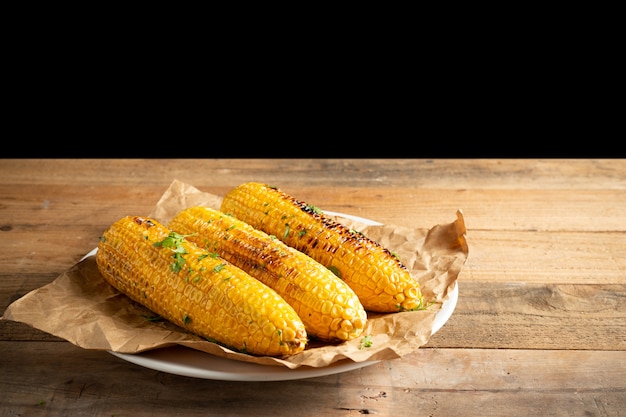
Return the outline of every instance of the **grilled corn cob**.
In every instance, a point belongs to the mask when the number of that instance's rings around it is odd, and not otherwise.
[[[223,212],[209,208],[196,206],[181,211],[167,224],[170,229],[184,235],[191,241],[210,252],[215,252],[224,258],[275,290],[294,308],[303,321],[309,337],[325,341],[344,341],[354,339],[361,334],[367,320],[367,315],[357,296],[351,288],[329,270],[305,254],[290,247],[279,240]]]
[[[304,325],[293,308],[273,290],[243,271],[219,257],[213,256],[154,220],[135,216],[127,216],[114,223],[101,237],[96,256],[97,265],[104,278],[120,291],[164,318],[191,332],[244,353],[269,356],[287,356],[300,352],[306,347],[307,337]]]
[[[354,290],[366,310],[385,313],[420,309],[423,308],[423,298],[419,284],[410,274],[407,268],[388,250],[378,243],[357,232],[351,230],[328,217],[315,207],[295,199],[278,189],[261,183],[249,182],[236,187],[225,195],[220,208],[222,212],[231,214],[254,227],[276,236],[290,246],[305,253],[334,272]]]

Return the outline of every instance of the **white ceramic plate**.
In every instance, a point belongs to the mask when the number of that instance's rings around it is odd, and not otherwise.
[[[303,366],[293,369],[281,366],[263,365],[232,360],[212,355],[198,350],[178,346],[169,348],[156,349],[136,354],[110,353],[129,362],[151,369],[178,375],[207,379],[233,381],[273,381],[292,380],[323,376],[349,371],[375,364],[380,361],[354,362],[348,359],[336,362],[328,366],[319,368]],[[442,308],[436,315],[433,328],[433,334],[441,328],[451,315],[456,305],[458,297],[458,284],[451,293],[449,299],[443,304]]]
[[[354,362],[348,359],[338,361],[328,366],[319,368],[307,366],[303,366],[293,369],[281,366],[263,365],[227,359],[196,350],[180,346],[156,349],[136,354],[128,354],[113,352],[109,352],[117,357],[132,363],[151,369],[178,375],[205,379],[235,381],[273,381],[292,380],[323,376],[349,371],[372,365],[381,361],[374,361]],[[458,298],[458,284],[453,290],[436,315],[433,326],[432,334],[434,334],[448,321],[456,306]],[[355,220],[371,225],[381,225],[377,222],[356,216],[336,212],[324,211],[330,215],[336,215]],[[97,251],[94,249],[84,257],[92,255]]]

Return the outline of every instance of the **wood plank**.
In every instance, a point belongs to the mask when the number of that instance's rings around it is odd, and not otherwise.
[[[595,350],[626,350],[626,284],[616,285],[590,285],[513,283],[460,281],[458,303],[452,316],[439,332],[433,335],[426,346],[442,348],[477,348],[564,349],[589,349],[591,345]],[[51,340],[56,338],[20,323],[0,319],[0,332],[3,340]],[[18,293],[25,293],[27,283],[16,281],[11,294],[0,294],[0,300],[5,304],[7,299],[16,299]]]
[[[0,274],[0,282],[2,282],[2,286],[0,288],[0,311],[4,312],[8,305],[31,291],[41,287],[51,282],[58,277],[58,274],[20,274],[8,275]]]
[[[63,159],[0,159],[0,168],[3,172],[0,184],[35,184],[64,185],[78,183],[87,186],[125,185],[136,184],[136,177],[140,175],[144,186],[169,184],[174,178],[201,187],[230,187],[242,182],[251,181],[271,182],[286,187],[298,187],[325,186],[329,183],[342,187],[349,186],[385,188],[390,187],[403,187],[443,189],[496,189],[500,188],[537,189],[626,189],[626,160],[622,159],[403,159],[352,159],[348,158],[328,159],[295,159]]]
[[[21,342],[39,342],[46,341],[67,342],[65,340],[29,326],[23,323],[10,321],[5,319],[0,319],[0,333],[2,336],[0,340],[4,341]]]
[[[88,225],[102,223],[101,218],[105,217],[107,222],[112,219],[122,215],[133,213],[147,215],[155,206],[169,185],[157,187],[106,186],[100,187],[84,187],[80,185],[20,185],[19,190],[19,199],[15,199],[15,185],[0,185],[0,192],[2,215],[2,224],[6,232],[9,226],[13,228],[22,227],[36,232],[40,229],[51,224],[50,220],[55,219],[55,226]]]
[[[592,347],[597,350],[626,350],[626,284],[608,285],[537,284],[522,282],[503,283],[460,281],[457,307],[448,322],[428,342],[427,347],[504,348],[541,349],[588,349]]]
[[[383,191],[375,188],[337,188],[333,194],[322,188],[292,188],[290,194],[322,209],[355,215],[386,223],[418,228],[430,227],[455,220],[457,210],[462,210],[469,230],[488,230],[626,232],[626,192],[619,190],[574,191],[568,190],[461,190],[390,188]],[[134,213],[145,215],[150,213],[171,183],[156,187],[105,186],[94,188],[59,186],[41,186],[27,185],[21,186],[19,202],[13,199],[13,185],[0,185],[0,206],[3,215],[0,226],[4,230],[24,225],[31,227],[49,224],[48,216],[53,216],[58,224],[80,224],[91,225],[103,218],[110,221],[123,215]],[[200,190],[222,196],[231,188],[204,187]]]
[[[544,274],[534,277],[535,271],[551,271],[552,279],[584,282],[598,276],[601,282],[623,282],[626,260],[622,252],[626,245],[626,234],[611,232],[606,230],[625,230],[626,193],[617,191],[609,198],[616,203],[609,217],[600,214],[604,202],[591,196],[574,211],[585,213],[590,218],[571,217],[564,222],[561,209],[557,202],[567,199],[563,195],[554,197],[551,191],[541,197],[549,203],[536,202],[526,207],[526,220],[511,217],[504,221],[501,213],[526,204],[512,198],[495,211],[485,208],[481,214],[464,211],[470,247],[470,255],[465,273],[482,280],[499,280],[508,275],[514,280],[544,280]],[[39,272],[28,268],[42,257],[53,262],[54,271],[60,272],[75,262],[95,246],[102,231],[121,216],[131,213],[149,213],[164,191],[157,187],[137,193],[127,187],[104,187],[90,193],[81,193],[74,188],[62,187],[24,186],[21,201],[2,200],[2,220],[0,236],[6,239],[6,248],[0,255],[12,269],[6,272]],[[352,206],[350,193],[330,198],[320,194],[318,199],[327,201],[329,209],[355,214],[388,222],[422,228],[454,220],[453,208],[436,210],[434,200],[423,205],[431,207],[432,218],[410,216],[408,209],[403,220],[385,217],[385,201],[391,200],[398,213],[405,197],[398,194],[377,195],[361,192],[358,210]],[[9,189],[0,187],[0,197],[12,194]],[[528,213],[538,211],[530,221]],[[32,234],[37,236],[33,244]]]
[[[626,284],[626,233],[544,232],[525,232],[494,230],[468,230],[467,235],[469,254],[460,276],[464,280],[561,284],[583,284],[587,283],[608,284]]]
[[[44,342],[28,344],[26,352],[22,343],[0,342],[1,362],[0,389],[7,404],[0,409],[0,416],[31,415],[53,416],[60,415],[129,415],[138,416],[172,415],[269,416],[284,415],[317,416],[344,416],[370,414],[390,416],[419,415],[442,416],[457,415],[482,417],[520,415],[563,416],[619,416],[626,407],[626,352],[542,351],[539,356],[536,351],[496,349],[422,349],[406,358],[382,362],[357,370],[335,375],[291,381],[261,382],[233,382],[198,379],[158,372],[128,363],[104,352],[82,350],[67,343]]]
[[[607,232],[626,231],[626,192],[622,190],[520,190],[511,188],[494,190],[474,189],[461,190],[393,188],[382,191],[372,188],[352,188],[338,189],[336,194],[322,189],[295,189],[291,194],[326,210],[337,211],[373,219],[385,223],[420,228],[453,221],[457,210],[463,211],[468,230],[579,231]],[[612,201],[608,207],[605,201]]]
[[[626,233],[537,232],[467,230],[469,254],[459,278],[474,281],[552,283],[583,284],[587,283],[610,284],[626,284],[626,258],[623,253],[626,246]],[[53,223],[34,230],[17,226],[8,232],[0,232],[5,239],[5,250],[0,251],[0,263],[6,266],[0,275],[48,273],[57,275],[68,269],[96,246],[102,231],[108,227],[111,216],[94,219],[93,224]],[[33,233],[38,236],[32,241]]]

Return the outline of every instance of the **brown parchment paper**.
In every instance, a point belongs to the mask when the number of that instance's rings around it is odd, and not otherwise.
[[[10,305],[1,319],[17,321],[62,338],[82,348],[134,354],[149,350],[180,345],[230,359],[266,365],[286,366],[293,369],[300,366],[323,367],[340,360],[347,359],[357,362],[400,358],[426,344],[431,336],[435,316],[457,284],[457,278],[469,254],[462,210],[457,210],[455,221],[430,228],[416,229],[394,225],[371,225],[339,216],[335,219],[363,233],[399,255],[415,279],[419,281],[426,301],[431,304],[426,310],[388,314],[368,313],[368,322],[362,336],[371,336],[371,347],[361,347],[363,337],[339,344],[323,344],[312,340],[304,351],[286,358],[257,357],[236,352],[196,336],[169,322],[148,320],[155,315],[117,291],[104,280],[98,270],[93,251],[49,284],[30,292]],[[203,192],[188,184],[174,180],[149,215],[165,225],[180,210],[197,204],[219,209],[222,197]],[[127,213],[131,215],[147,215],[144,213]]]

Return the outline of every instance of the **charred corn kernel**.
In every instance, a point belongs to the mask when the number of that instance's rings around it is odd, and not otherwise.
[[[384,313],[419,309],[423,308],[423,299],[419,284],[410,274],[407,268],[387,248],[359,233],[351,230],[325,215],[318,208],[298,200],[278,189],[262,183],[250,182],[236,187],[225,195],[220,208],[222,212],[231,214],[254,227],[277,237],[290,246],[305,253],[338,274],[355,291],[366,310]]]
[[[215,340],[228,347],[248,354],[281,357],[288,356],[304,350],[307,340],[306,329],[294,309],[273,290],[222,258],[213,256],[154,220],[135,216],[127,216],[112,224],[101,237],[96,256],[97,265],[104,278],[117,289],[162,317],[202,337]]]
[[[344,341],[358,337],[364,329],[367,319],[367,314],[353,290],[344,282],[322,265],[303,253],[288,246],[279,240],[235,218],[220,211],[205,207],[191,207],[180,212],[167,224],[170,229],[184,235],[199,246],[217,254],[245,271],[273,289],[291,305],[302,319],[309,337],[327,341]],[[340,320],[342,332],[330,325],[333,319]]]

